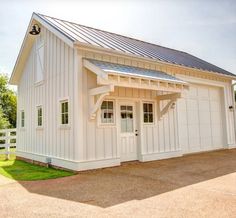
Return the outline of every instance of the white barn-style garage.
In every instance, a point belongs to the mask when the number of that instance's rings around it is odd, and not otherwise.
[[[29,26],[11,77],[10,83],[18,86],[17,141],[17,156],[78,171],[119,165],[123,162],[136,160],[141,161],[148,161],[180,156],[185,154],[220,149],[235,148],[234,97],[233,99],[232,80],[236,79],[235,75],[187,53],[163,47],[131,38],[81,25],[39,14],[33,13]]]

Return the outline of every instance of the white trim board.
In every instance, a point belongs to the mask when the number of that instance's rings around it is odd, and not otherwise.
[[[144,162],[148,161],[152,161],[164,159],[168,159],[170,158],[183,156],[183,154],[182,150],[178,150],[176,151],[162,152],[158,153],[142,154],[140,160],[138,161]]]
[[[44,163],[47,163],[46,159],[49,158],[51,158],[51,163],[52,165],[64,168],[69,169],[76,171],[81,171],[95,169],[103,168],[107,167],[120,166],[121,163],[120,158],[114,158],[97,160],[83,161],[78,161],[68,160],[60,158],[42,155],[40,154],[34,154],[29,152],[17,151],[16,154],[17,156],[32,160],[37,161]]]

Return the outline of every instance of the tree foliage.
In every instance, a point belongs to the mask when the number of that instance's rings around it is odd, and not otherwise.
[[[17,100],[15,92],[10,89],[8,85],[8,78],[6,75],[0,74],[0,129],[5,128],[15,128],[16,126],[16,112]]]

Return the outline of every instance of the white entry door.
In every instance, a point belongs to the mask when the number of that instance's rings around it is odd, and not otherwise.
[[[129,161],[136,160],[138,159],[137,150],[137,134],[135,118],[136,115],[135,110],[135,104],[133,103],[122,103],[119,105],[120,125],[120,143],[121,161]]]

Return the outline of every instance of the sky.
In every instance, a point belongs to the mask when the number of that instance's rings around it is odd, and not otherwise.
[[[36,12],[75,22],[81,24],[113,32],[150,42],[164,46],[184,51],[194,55],[218,66],[235,74],[236,74],[236,0],[135,0],[120,0],[118,1],[106,0],[7,0],[0,0],[0,73],[6,73],[10,76],[12,71],[24,37],[30,19],[33,12]]]

